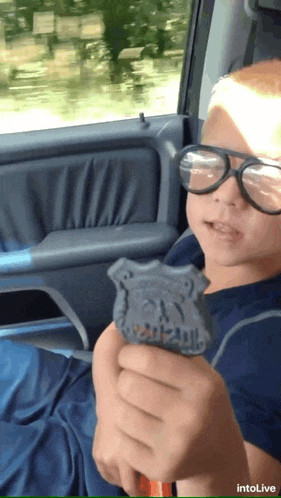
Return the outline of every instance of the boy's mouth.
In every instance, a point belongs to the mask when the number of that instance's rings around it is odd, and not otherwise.
[[[228,233],[237,234],[240,232],[230,225],[229,224],[217,221],[213,221],[215,222],[206,222],[209,226],[215,230],[219,231],[223,233]]]
[[[209,222],[204,222],[214,235],[215,234],[221,238],[221,239],[233,241],[237,241],[241,239],[242,235],[242,233],[237,230],[237,229],[226,223],[221,222],[217,221]]]

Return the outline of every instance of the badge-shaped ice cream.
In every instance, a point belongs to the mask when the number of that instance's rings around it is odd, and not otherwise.
[[[113,319],[119,331],[128,342],[137,344],[145,343],[161,347],[187,355],[193,355],[202,354],[209,346],[212,339],[212,322],[204,301],[202,293],[209,283],[206,277],[192,265],[177,267],[170,267],[156,260],[144,264],[140,264],[122,257],[108,269],[108,275],[115,284],[117,291],[113,312]]]

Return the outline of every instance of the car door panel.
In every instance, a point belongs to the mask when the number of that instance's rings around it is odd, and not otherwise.
[[[180,180],[173,159],[175,152],[184,145],[186,117],[177,115],[160,117],[131,120],[11,135],[6,135],[6,142],[1,136],[2,146],[0,157],[0,179],[3,190],[0,202],[0,231],[2,252],[0,256],[0,291],[4,300],[14,293],[15,310],[20,309],[29,291],[37,292],[39,308],[47,298],[56,307],[58,316],[49,316],[47,312],[36,318],[27,311],[26,320],[18,323],[15,311],[15,323],[1,323],[0,332],[2,336],[26,340],[31,337],[43,340],[45,334],[60,346],[68,335],[67,347],[91,349],[99,335],[112,319],[112,312],[116,289],[106,274],[108,268],[118,257],[126,257],[145,262],[155,258],[161,260],[179,236]],[[73,327],[78,332],[74,340]],[[27,321],[30,325],[30,334],[27,329]]]
[[[72,349],[92,349],[99,335],[112,320],[112,312],[115,295],[114,285],[107,276],[107,269],[115,260],[122,256],[144,262],[156,258],[160,261],[187,227],[185,212],[186,192],[180,185],[179,174],[173,162],[175,152],[197,139],[199,94],[201,83],[197,78],[202,71],[214,0],[202,0],[193,2],[180,84],[177,114],[145,117],[141,114],[139,118],[63,128],[0,135],[0,184],[2,188],[0,199],[0,295],[3,311],[0,327],[0,337],[11,337],[48,348],[65,347]],[[5,312],[8,307],[11,314]]]

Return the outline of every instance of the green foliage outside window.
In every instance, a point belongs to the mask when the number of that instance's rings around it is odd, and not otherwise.
[[[145,47],[144,55],[154,58],[161,58],[165,51],[177,48],[180,43],[176,36],[177,31],[185,32],[190,12],[190,0],[169,0],[14,0],[16,4],[16,17],[24,17],[29,30],[33,31],[33,13],[52,9],[57,16],[75,16],[86,15],[97,11],[102,13],[105,28],[102,40],[108,52],[108,57],[114,65],[118,64],[118,57],[123,49],[133,47]],[[20,27],[13,32],[20,31]],[[169,21],[169,29],[166,28]]]

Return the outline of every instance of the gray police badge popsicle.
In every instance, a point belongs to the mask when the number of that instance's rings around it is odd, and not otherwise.
[[[119,331],[127,342],[137,344],[144,343],[160,347],[186,355],[200,355],[209,348],[213,338],[212,321],[204,302],[203,292],[209,283],[208,279],[193,265],[174,267],[168,266],[157,260],[140,264],[126,258],[121,258],[108,269],[107,273],[116,286],[117,294],[113,310],[113,319]]]

